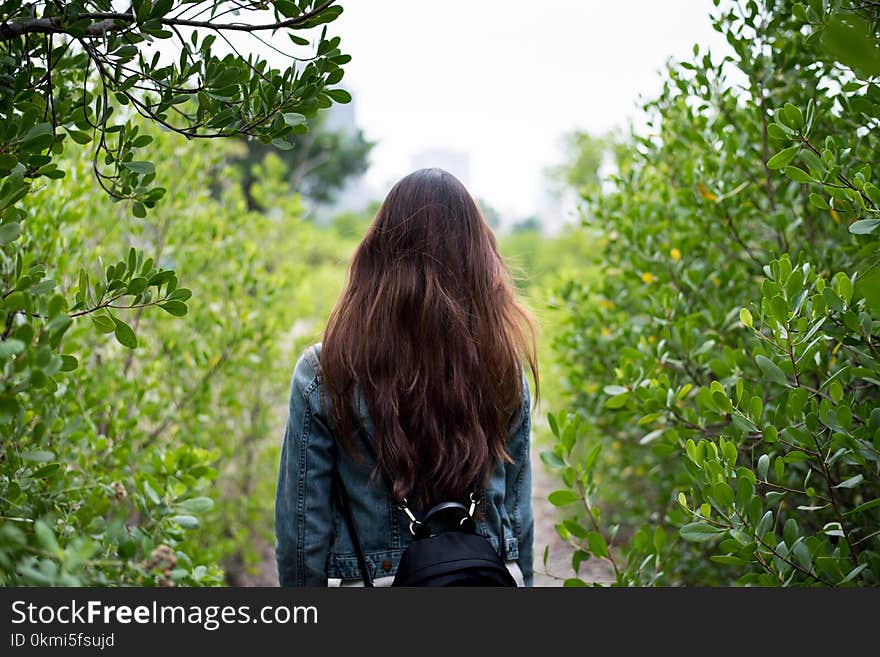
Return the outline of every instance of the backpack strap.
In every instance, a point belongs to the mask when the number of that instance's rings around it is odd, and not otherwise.
[[[350,499],[337,467],[336,457],[338,453],[334,439],[334,463],[332,472],[333,478],[332,485],[335,492],[336,500],[348,529],[356,555],[363,582],[365,587],[374,587],[372,577],[368,568],[350,505]]]

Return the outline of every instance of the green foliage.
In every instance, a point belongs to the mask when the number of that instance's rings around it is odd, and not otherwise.
[[[300,223],[301,200],[281,184],[285,170],[266,158],[267,174],[254,191],[272,202],[273,214],[247,213],[229,145],[182,138],[247,134],[280,147],[322,107],[348,100],[345,93],[325,87],[340,81],[345,57],[323,28],[312,60],[284,71],[272,70],[260,59],[212,55],[213,33],[199,41],[199,27],[218,33],[239,29],[213,19],[195,27],[180,24],[184,13],[214,8],[219,15],[227,3],[133,3],[134,14],[92,14],[108,9],[101,3],[5,3],[0,38],[6,46],[0,91],[0,402],[0,585],[210,585],[222,582],[223,565],[250,564],[258,557],[243,536],[271,534],[270,500],[277,449],[277,410],[286,396],[290,369],[278,366],[311,330],[288,334],[294,318],[327,311],[316,286],[335,283],[339,258],[311,228]],[[341,10],[329,2],[276,3],[270,11],[285,29],[304,29],[332,21]],[[152,41],[178,37],[184,46],[177,64],[146,56]],[[306,248],[312,262],[297,261],[289,255]],[[295,45],[311,42],[291,32]],[[326,276],[324,260],[332,264],[333,277]],[[187,42],[179,32],[192,30]]]
[[[128,12],[114,12],[106,2],[87,1],[22,3],[18,0],[0,1],[4,21],[0,33],[6,52],[0,63],[0,175],[5,176],[0,191],[0,211],[6,211],[41,178],[57,179],[66,175],[53,159],[63,151],[68,137],[77,144],[90,146],[94,173],[102,188],[116,199],[130,199],[132,215],[142,218],[167,191],[157,184],[154,163],[144,158],[151,140],[130,121],[136,113],[188,138],[210,138],[245,135],[282,149],[291,149],[294,136],[308,132],[307,120],[334,102],[345,103],[351,99],[347,91],[330,88],[344,77],[342,66],[351,59],[339,50],[340,37],[326,37],[327,25],[343,11],[339,6],[316,0],[276,3],[213,0],[157,2],[138,0]],[[254,38],[251,46],[260,46],[270,34],[283,29],[297,46],[308,46],[312,43],[295,32],[323,25],[314,54],[297,53],[305,65],[293,66],[296,53],[285,53],[290,65],[284,69],[271,68],[265,58],[240,54],[226,35],[235,34]],[[251,9],[252,24],[221,18],[238,9]],[[180,57],[166,55],[172,42]],[[215,46],[218,35],[223,39],[221,49]]]
[[[543,461],[560,474],[564,487],[550,499],[574,510],[560,532],[580,552],[609,560],[619,585],[876,585],[880,580],[880,350],[880,317],[877,183],[870,165],[879,155],[880,88],[870,78],[862,54],[867,40],[876,48],[877,10],[868,4],[809,2],[809,6],[769,0],[719,10],[713,24],[732,47],[733,55],[719,59],[694,47],[694,59],[669,67],[661,96],[646,105],[651,133],[632,137],[629,149],[617,149],[617,170],[606,192],[587,197],[583,230],[594,239],[602,277],[596,285],[573,279],[563,290],[568,326],[555,345],[565,369],[572,410],[549,418],[555,441]],[[847,44],[831,34],[841,26],[860,37]]]
[[[29,325],[47,341],[54,334],[17,314],[12,337],[2,343],[6,392],[2,395],[4,437],[12,431],[2,466],[3,532],[0,566],[6,584],[219,584],[225,570],[238,576],[259,563],[261,547],[272,540],[271,498],[292,361],[298,349],[314,339],[333,297],[326,290],[342,287],[345,260],[356,240],[303,222],[300,197],[285,192],[286,168],[274,157],[260,167],[260,181],[255,190],[277,213],[247,212],[231,143],[223,150],[208,142],[182,143],[178,137],[141,125],[154,138],[153,153],[166,164],[157,175],[169,191],[163,201],[166,211],[134,224],[120,223],[119,206],[103,195],[96,197],[87,162],[64,156],[62,162],[73,175],[33,195],[24,252],[37,250],[54,265],[58,294],[47,293],[47,308],[61,307],[66,294],[90,308],[98,305],[99,289],[132,290],[129,262],[138,273],[155,267],[136,250],[109,275],[103,266],[80,267],[84,254],[112,253],[132,242],[190,282],[192,294],[166,275],[151,302],[169,313],[149,312],[146,304],[125,296],[103,310],[73,319],[64,336],[62,353],[24,344]],[[39,533],[52,532],[60,548],[46,551]],[[42,371],[43,387],[34,386],[32,371]],[[186,174],[191,185],[174,185]],[[155,280],[142,294],[157,289]]]
[[[246,150],[241,162],[245,170],[244,183],[249,203],[249,209],[258,209],[249,192],[255,181],[253,166],[264,159],[267,154],[277,152],[288,168],[290,189],[296,191],[313,203],[331,203],[337,193],[342,190],[349,180],[364,173],[368,166],[368,157],[375,143],[365,139],[360,129],[332,129],[328,127],[328,112],[319,112],[307,133],[290,137],[293,148],[280,150],[252,138],[245,142]]]
[[[589,193],[599,183],[599,171],[605,156],[605,152],[612,140],[609,136],[598,138],[584,131],[575,131],[564,136],[563,145],[567,164],[551,167],[545,172],[549,180],[562,189],[572,188],[583,194]]]

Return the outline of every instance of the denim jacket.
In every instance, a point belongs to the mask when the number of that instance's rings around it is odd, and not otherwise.
[[[382,477],[368,479],[375,461],[365,453],[363,462],[353,458],[344,449],[334,449],[329,396],[323,386],[319,360],[319,343],[310,347],[300,356],[292,376],[288,419],[284,433],[275,503],[275,551],[280,584],[284,586],[326,586],[329,579],[354,580],[361,577],[357,559],[347,527],[331,493],[332,470],[335,456],[338,470],[350,499],[352,513],[368,566],[374,579],[394,575],[403,552],[411,539],[407,519],[392,499]],[[522,406],[513,416],[509,427],[507,449],[514,463],[499,462],[483,492],[479,529],[497,551],[503,535],[507,559],[518,564],[526,586],[531,586],[533,578],[533,539],[534,527],[531,501],[530,438],[530,393],[524,375],[524,397]],[[361,398],[358,402],[362,427],[368,439],[373,440],[373,429]]]

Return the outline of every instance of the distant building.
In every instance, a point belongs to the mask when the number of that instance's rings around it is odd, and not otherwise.
[[[411,158],[412,169],[439,167],[453,174],[468,188],[470,184],[470,158],[467,153],[444,148],[433,148],[420,151]]]
[[[565,203],[560,197],[550,192],[545,185],[538,194],[536,200],[536,215],[540,222],[542,230],[545,234],[556,234],[567,223],[573,222],[571,205]]]

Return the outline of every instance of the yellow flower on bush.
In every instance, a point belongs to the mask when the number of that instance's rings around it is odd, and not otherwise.
[[[641,280],[646,284],[650,284],[654,282],[656,278],[652,273],[648,272],[641,273]]]
[[[701,196],[705,199],[711,201],[717,201],[717,196],[712,193],[702,182],[698,183],[698,188]]]
[[[681,257],[681,251],[677,248],[672,248],[670,251],[670,256],[672,260],[676,262],[680,261]]]
[[[601,335],[606,337],[610,335],[611,335],[611,331],[607,326],[603,326],[601,329]]]

